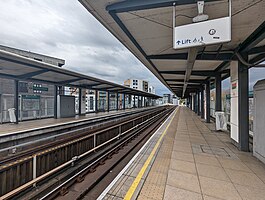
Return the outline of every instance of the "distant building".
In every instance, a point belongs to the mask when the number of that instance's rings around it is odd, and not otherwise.
[[[31,119],[43,117],[50,117],[54,115],[53,111],[54,91],[54,86],[42,83],[23,81],[19,81],[18,89],[19,93],[19,120]],[[14,80],[0,78],[0,123],[7,122],[9,121],[8,109],[14,107]],[[61,59],[39,54],[31,52],[0,45],[0,50],[6,51],[15,54],[42,62],[58,66],[60,67],[64,65],[65,61]]]
[[[171,103],[171,95],[169,94],[163,94],[163,104],[166,104]]]
[[[163,98],[159,98],[157,99],[156,100],[156,105],[163,105]]]
[[[142,91],[147,92],[154,94],[155,94],[155,88],[153,86],[149,86],[148,81],[146,81],[138,79],[128,79],[124,81],[124,86],[125,86],[135,89]],[[134,101],[137,102],[138,102],[138,97],[136,96],[134,97],[133,95],[132,100],[132,105],[134,105]]]
[[[149,93],[154,94],[155,94],[155,90],[154,86],[149,86],[148,91]]]
[[[129,79],[124,81],[124,85],[128,87],[142,91],[148,92],[149,91],[148,82],[143,80],[137,79]]]
[[[172,101],[173,105],[179,105],[179,100],[177,96],[175,95],[171,95],[172,97]]]

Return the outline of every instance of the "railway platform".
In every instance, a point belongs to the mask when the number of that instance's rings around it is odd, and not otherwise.
[[[249,153],[240,151],[232,144],[228,133],[214,131],[193,112],[189,109],[180,105],[177,109],[157,131],[104,191],[98,199],[149,199],[155,200],[162,199],[173,200],[183,199],[187,200],[191,199],[218,200],[235,200],[239,199],[248,200],[260,200],[264,199],[265,193],[265,166]]]
[[[29,131],[34,131],[41,130],[49,128],[54,128],[60,126],[65,126],[70,125],[70,126],[76,123],[86,122],[86,121],[95,119],[100,118],[106,116],[111,116],[124,113],[136,112],[138,110],[146,110],[151,108],[153,107],[150,107],[146,108],[138,108],[130,109],[105,112],[91,113],[89,113],[85,115],[76,115],[76,117],[62,118],[55,119],[55,118],[38,119],[34,120],[25,121],[21,122],[18,124],[9,123],[3,124],[0,125],[0,135],[7,134],[12,134],[24,132]]]

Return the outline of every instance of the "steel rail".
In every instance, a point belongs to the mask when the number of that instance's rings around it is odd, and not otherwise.
[[[118,124],[112,125],[108,127],[90,134],[83,137],[81,137],[81,136],[87,133],[81,133],[83,134],[73,136],[66,139],[62,139],[62,140],[49,143],[34,149],[30,149],[30,150],[2,160],[0,160],[0,171],[6,167],[11,167],[10,162],[15,162],[13,163],[18,164],[20,162],[25,161],[25,157],[27,156],[27,159],[33,159],[31,158],[35,155],[39,155],[38,156],[51,150],[47,149],[49,148],[54,150],[58,147],[59,147],[83,140],[96,135],[104,132],[118,127],[124,125],[130,121],[131,120],[133,119],[129,118],[128,120],[123,122],[119,122]],[[136,120],[149,115],[150,114],[154,112],[156,112],[156,110],[151,110],[152,111],[147,111],[147,113],[138,117],[133,116],[131,117],[134,117],[133,120]],[[82,129],[73,130],[68,132],[73,132],[82,131],[83,127]],[[164,108],[160,107],[157,110],[163,109]],[[39,153],[35,152],[38,151],[43,151]],[[139,113],[135,113],[135,115],[139,115]],[[92,129],[88,131],[93,131],[93,129]],[[20,161],[18,163],[17,159],[18,160]],[[66,142],[70,141],[70,143]],[[74,139],[77,138],[79,139]]]
[[[115,148],[105,153],[98,158],[94,161],[88,165],[80,171],[79,171],[71,177],[65,181],[48,193],[39,199],[39,200],[43,200],[48,198],[56,193],[58,193],[60,190],[62,188],[82,174],[90,168],[98,163],[103,159],[114,152],[121,147],[126,143],[137,135],[145,128],[150,126],[153,122],[152,119],[156,119],[157,118],[161,115],[165,118],[167,117],[171,110],[167,110],[162,113],[160,113],[146,121],[141,123],[142,125],[145,124],[146,126],[141,128],[141,130],[139,130],[133,134],[131,135],[123,141],[118,144]],[[137,124],[137,127],[131,129],[136,129],[141,125],[139,123],[139,126]],[[162,115],[165,114],[164,116]],[[166,115],[165,113],[166,111]]]
[[[8,193],[3,195],[0,199],[8,199],[27,189],[32,186],[37,185],[35,184],[43,180],[62,169],[71,164],[71,165],[79,159],[80,159],[84,157],[90,153],[108,144],[129,132],[128,131],[127,129],[125,132],[121,133],[115,137],[97,146],[82,154],[78,156],[75,156],[70,160],[43,174],[38,177],[13,190]],[[147,113],[149,114],[132,119],[130,119],[125,122],[120,123],[110,128],[110,127],[92,134],[88,136],[82,138],[84,141],[84,138],[91,137],[96,135],[100,133],[104,133],[104,131],[111,130],[120,126],[128,123],[132,121],[136,121],[138,119],[142,118],[151,114],[152,113]],[[147,123],[158,116],[159,116],[164,113],[162,112],[150,118],[139,124],[130,129],[131,130],[137,129],[140,125]],[[37,155],[39,154],[35,154],[33,155]],[[157,112],[157,109],[156,111],[153,112]],[[33,158],[33,157],[34,156],[30,157]]]

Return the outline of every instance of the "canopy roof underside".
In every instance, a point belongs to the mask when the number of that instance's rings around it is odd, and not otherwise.
[[[85,0],[79,0],[92,15],[94,16],[122,43],[164,84],[173,92],[178,96],[183,96],[185,77],[189,52],[189,49],[177,50],[173,49],[173,3],[175,3],[176,17],[176,25],[192,24],[191,18],[197,16],[197,7],[196,0],[180,0],[176,1],[164,0],[127,0],[123,1],[111,0],[101,0],[97,1]],[[185,96],[201,87],[205,82],[213,79],[216,74],[221,73],[222,78],[224,79],[230,76],[229,63],[237,60],[236,52],[248,54],[249,63],[253,63],[258,64],[264,61],[265,55],[265,25],[264,21],[265,17],[265,1],[259,0],[232,0],[232,41],[228,43],[197,48],[197,55],[190,76],[186,90]],[[228,0],[205,0],[204,12],[212,19],[228,16]]]

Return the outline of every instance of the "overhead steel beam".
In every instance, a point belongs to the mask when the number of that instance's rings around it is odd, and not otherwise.
[[[224,76],[223,75],[222,80],[224,80],[230,77],[230,72],[228,73]]]
[[[91,89],[101,90],[105,90],[103,91],[113,88],[117,87],[115,86],[108,86],[110,87],[98,88],[93,88]]]
[[[159,71],[159,73],[164,74],[172,74],[181,75],[185,75],[185,71]]]
[[[204,79],[201,79],[197,80],[189,80],[188,83],[196,83],[201,84],[205,82],[205,80]],[[185,80],[183,79],[164,79],[167,81],[183,82]]]
[[[119,17],[117,16],[116,12],[110,10],[109,13],[113,19],[118,25],[121,29],[127,36],[135,46],[141,54],[145,57],[147,57],[147,54],[145,52],[136,40],[132,35],[125,25],[123,23]],[[149,59],[147,59],[149,63],[155,70],[158,74],[159,74],[159,73],[156,67],[153,62]],[[161,76],[159,77],[163,80],[164,80],[165,85],[167,85],[169,87],[166,82],[164,78]]]
[[[239,46],[239,52],[246,52],[252,49],[253,48],[263,40],[265,39],[265,20],[248,38],[240,45]]]
[[[258,54],[263,53],[265,53],[265,45],[263,46],[255,47],[251,49],[248,51],[248,55]]]
[[[59,85],[64,85],[70,83],[68,84],[78,81],[83,80],[83,78],[76,78],[74,79],[69,80],[58,82],[56,83]]]
[[[230,64],[230,61],[225,61],[221,63],[214,71],[216,72],[220,72],[228,68]]]
[[[233,53],[222,53],[222,52],[217,55],[217,53],[203,53],[203,56],[201,56],[202,52],[200,53],[198,53],[197,57],[196,55],[196,60],[203,60],[220,61],[230,61],[233,56]],[[175,54],[169,54],[151,55],[145,57],[148,59],[157,59],[164,60],[162,59],[171,60],[187,60],[188,58],[188,53],[179,53]]]
[[[174,88],[174,87],[177,88],[175,87],[182,88],[184,85],[184,83],[180,84],[169,84],[170,86]],[[200,88],[203,86],[200,84],[196,85],[192,85],[190,84],[186,87],[190,87],[193,88],[191,87],[196,88]]]
[[[116,87],[115,87],[113,88],[112,88],[108,91],[113,92],[120,90],[122,90],[122,88]]]
[[[253,67],[257,68],[265,68],[265,64],[260,64]]]
[[[88,84],[87,87],[89,89],[95,86],[98,86],[103,84],[101,83],[98,83],[94,84]]]
[[[49,71],[48,69],[45,69],[41,70],[25,74],[21,75],[17,77],[18,79],[23,80],[34,77],[35,76],[45,73]]]
[[[176,7],[177,6],[192,4],[196,4],[197,2],[197,0],[143,0],[126,0],[128,1],[124,1],[112,4],[106,7],[107,12],[108,11],[112,11],[117,13],[134,11],[150,9],[173,6],[173,3]],[[219,0],[203,0],[206,2],[221,1]]]
[[[214,71],[204,70],[199,71],[193,70],[192,69],[191,75],[202,76],[214,76],[217,74]],[[185,75],[185,71],[158,71],[162,74],[172,74],[181,75]]]
[[[183,92],[182,96],[184,97],[185,93],[188,83],[188,82],[190,78],[193,67],[197,56],[198,49],[196,48],[189,48],[188,55],[188,57],[186,69],[184,81]]]
[[[253,58],[249,60],[249,63],[254,63],[256,64],[252,66],[254,66],[259,64],[263,62],[264,60],[265,62],[265,53],[261,53],[263,54],[260,54]]]

